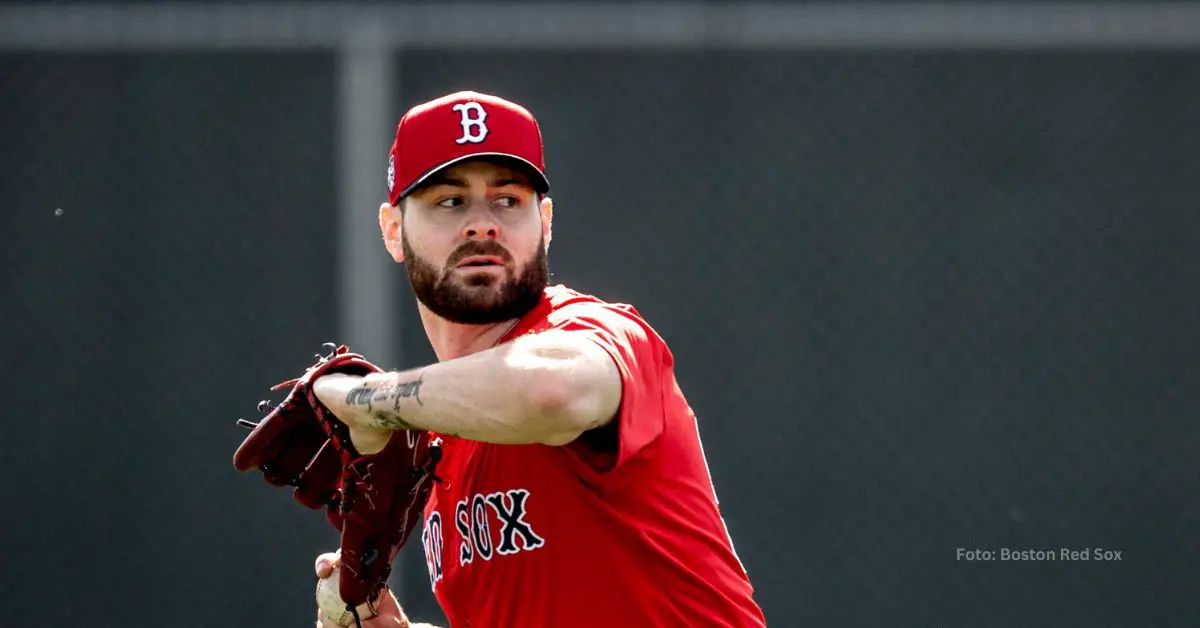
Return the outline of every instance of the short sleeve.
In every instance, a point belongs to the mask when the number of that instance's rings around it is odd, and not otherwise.
[[[622,396],[617,419],[617,452],[610,471],[618,468],[644,450],[662,434],[664,427],[663,387],[664,371],[671,366],[671,358],[664,342],[632,307],[590,302],[569,304],[550,315],[551,328],[584,334],[608,353],[619,371],[622,382]]]

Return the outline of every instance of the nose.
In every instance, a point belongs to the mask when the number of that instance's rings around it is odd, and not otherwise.
[[[499,226],[491,212],[485,211],[472,212],[472,216],[464,227],[464,238],[474,240],[482,239],[489,240],[495,240],[499,238],[500,234]]]

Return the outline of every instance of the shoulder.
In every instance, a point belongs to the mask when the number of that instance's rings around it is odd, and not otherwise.
[[[577,291],[560,284],[546,288],[546,299],[549,305],[546,315],[546,320],[552,323],[577,318],[597,317],[623,319],[643,325],[649,328],[649,324],[633,305],[626,303],[605,301],[597,296]]]
[[[543,302],[542,329],[564,328],[579,324],[595,326],[614,332],[621,331],[643,336],[656,342],[662,342],[662,338],[635,306],[628,303],[608,301],[594,295],[578,291],[561,284],[546,288]]]
[[[624,345],[643,348],[659,355],[660,360],[670,364],[673,359],[664,339],[632,304],[606,301],[596,296],[580,292],[561,285],[546,288],[547,306],[542,330],[552,329],[589,331]]]

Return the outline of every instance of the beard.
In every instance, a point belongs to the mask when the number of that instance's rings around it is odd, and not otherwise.
[[[406,237],[402,235],[402,244],[407,272],[414,294],[419,301],[435,314],[454,323],[478,325],[494,323],[519,318],[537,306],[548,283],[548,260],[543,234],[539,241],[534,258],[514,271],[511,267],[513,259],[508,250],[494,241],[467,241],[450,254],[444,267],[439,268],[415,253]],[[490,273],[478,273],[459,278],[455,277],[455,267],[460,260],[471,255],[495,256],[505,261],[504,274],[498,277]]]

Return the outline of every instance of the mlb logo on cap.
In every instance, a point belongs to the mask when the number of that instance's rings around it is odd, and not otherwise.
[[[508,158],[517,161],[529,174],[531,183],[537,191],[544,194],[549,191],[549,181],[545,174],[542,138],[538,123],[529,111],[517,104],[495,96],[463,90],[414,107],[401,118],[388,159],[387,179],[390,204],[395,205],[433,174],[456,163],[475,157],[487,156]]]

